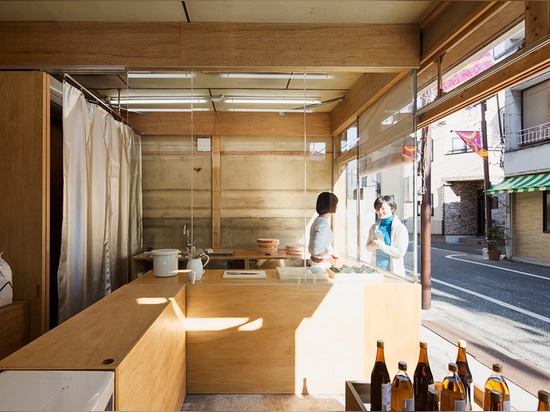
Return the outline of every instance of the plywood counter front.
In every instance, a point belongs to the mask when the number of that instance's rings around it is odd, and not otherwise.
[[[179,285],[159,284],[127,284],[80,313],[0,361],[0,370],[107,370],[115,372],[115,410],[180,410],[185,396],[185,330],[183,326],[184,295],[185,289]]]
[[[343,393],[345,380],[368,380],[374,362],[377,338],[386,341],[386,359],[391,375],[396,374],[399,360],[405,360],[412,366],[417,360],[420,335],[420,286],[391,275],[386,275],[383,281],[315,281],[279,280],[275,270],[267,270],[267,279],[222,279],[223,270],[207,270],[200,282],[191,285],[185,273],[169,278],[155,278],[150,271],[133,282],[141,283],[186,285],[187,393],[299,393]]]

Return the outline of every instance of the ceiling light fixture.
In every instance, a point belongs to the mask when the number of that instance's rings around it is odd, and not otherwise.
[[[171,73],[169,72],[165,73],[145,72],[128,72],[128,78],[157,79],[183,79],[195,77],[195,73],[189,72],[175,72]]]
[[[163,108],[143,107],[133,107],[127,110],[130,112],[144,113],[147,112],[199,112],[210,111],[210,109],[205,107],[199,108],[196,107],[192,108]]]
[[[332,79],[335,77],[329,74],[323,73],[220,73],[220,77],[228,78],[241,79],[303,79],[305,78],[311,80],[325,80]]]
[[[226,110],[234,112],[264,112],[287,113],[311,113],[314,111],[310,109],[288,109],[278,108],[280,109],[272,108],[252,108],[254,109],[246,108],[229,108]]]
[[[225,102],[231,104],[268,104],[299,105],[309,105],[322,103],[319,98],[266,98],[244,97],[225,97]]]
[[[203,97],[177,97],[171,98],[167,97],[163,98],[158,97],[144,98],[120,97],[122,98],[115,97],[111,97],[108,102],[112,105],[135,105],[158,104],[167,104],[171,105],[180,104],[203,104],[208,102],[208,99]]]

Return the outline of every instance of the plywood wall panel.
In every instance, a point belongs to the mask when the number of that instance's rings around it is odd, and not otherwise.
[[[279,239],[281,249],[287,243],[300,243],[304,242],[305,224],[309,221],[303,217],[255,217],[231,218],[221,218],[221,247],[230,248],[257,248],[257,238],[272,238]]]
[[[4,252],[3,258],[10,264],[13,274],[14,300],[29,301],[29,340],[35,339],[49,329],[49,211],[49,152],[50,148],[49,109],[49,76],[40,72],[0,72],[0,165],[0,252]]]
[[[187,113],[161,113],[129,114],[129,122],[145,135],[157,136],[162,135],[181,135],[210,136],[214,135],[223,136],[251,136],[274,137],[288,136],[292,137],[299,136],[304,136],[304,130],[308,131],[307,136],[314,137],[330,136],[330,113],[315,113],[307,114],[304,123],[304,115],[300,113],[290,113],[283,116],[276,113],[218,112],[195,112],[192,117]]]

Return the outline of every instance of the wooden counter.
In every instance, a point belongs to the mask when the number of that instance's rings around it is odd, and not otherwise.
[[[129,283],[7,357],[0,361],[0,370],[107,370],[115,372],[115,410],[180,410],[185,396],[185,331],[183,326],[184,288],[178,285],[156,284],[142,285]]]
[[[279,280],[276,270],[266,270],[267,279],[222,279],[223,270],[207,270],[202,279],[192,284],[185,273],[165,278],[155,277],[151,271],[111,294],[1,361],[0,370],[111,370],[115,372],[115,409],[120,410],[180,410],[186,393],[343,393],[345,381],[368,380],[374,362],[377,338],[385,340],[387,364],[391,375],[396,374],[398,361],[403,360],[412,365],[417,361],[420,333],[420,286],[389,274],[379,281]]]
[[[275,270],[266,270],[267,279],[222,279],[223,270],[209,270],[204,274],[202,280],[191,285],[185,273],[169,278],[156,278],[150,271],[133,283],[170,284],[186,285],[187,371],[187,393],[302,393],[306,388],[309,393],[343,393],[345,380],[369,380],[376,352],[376,339],[383,339],[386,343],[386,359],[391,376],[397,373],[397,363],[404,359],[411,366],[417,362],[421,320],[420,286],[389,274],[381,281],[315,281],[279,280]]]

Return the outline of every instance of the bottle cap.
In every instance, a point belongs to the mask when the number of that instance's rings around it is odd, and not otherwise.
[[[502,371],[502,365],[497,363],[496,363],[492,365],[492,369],[494,372],[501,373]]]
[[[420,348],[422,348],[427,349],[428,345],[428,343],[424,341],[420,341]]]
[[[407,363],[404,361],[399,361],[398,365],[398,369],[404,371],[408,370],[407,369]]]
[[[458,347],[465,348],[467,347],[467,344],[465,340],[458,340]]]
[[[538,399],[543,402],[549,403],[550,401],[550,392],[549,392],[545,390],[539,390],[538,393]]]
[[[458,371],[458,367],[456,363],[452,362],[451,361],[448,365],[448,367],[449,371],[453,372],[457,372]]]
[[[490,393],[490,400],[494,402],[501,402],[503,401],[503,397],[502,393],[496,390],[491,390]]]
[[[380,348],[384,348],[384,341],[382,340],[377,340],[377,347]]]

